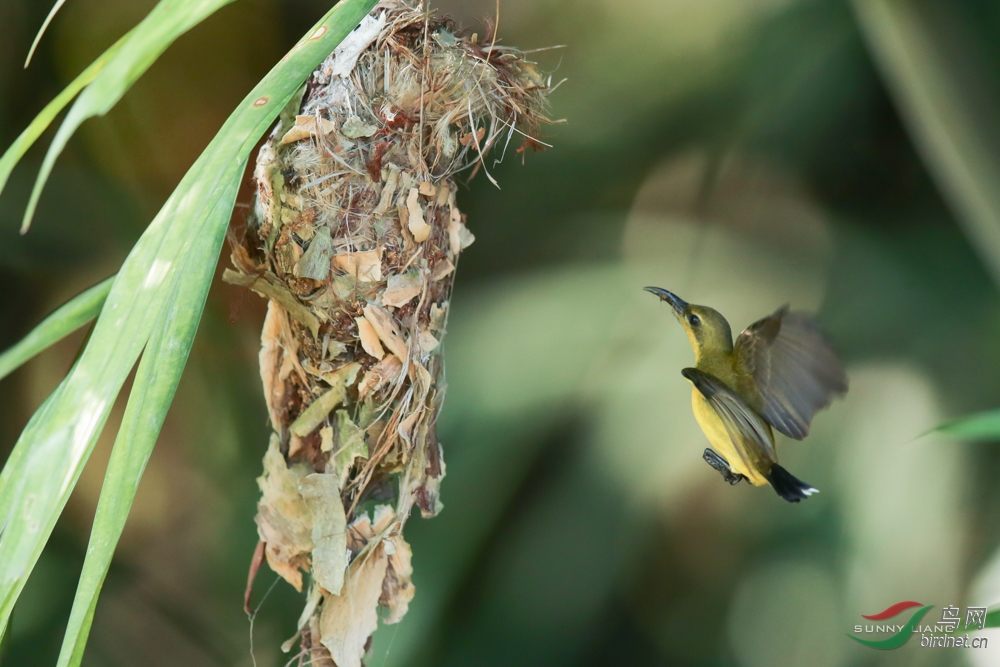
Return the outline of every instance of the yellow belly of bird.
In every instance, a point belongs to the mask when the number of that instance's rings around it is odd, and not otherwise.
[[[724,459],[734,471],[743,475],[754,485],[760,486],[768,483],[761,473],[750,466],[745,455],[738,451],[722,420],[696,387],[692,394],[692,407],[696,420],[709,441],[712,449]]]

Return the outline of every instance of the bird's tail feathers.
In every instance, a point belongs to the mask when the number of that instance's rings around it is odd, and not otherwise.
[[[780,497],[789,502],[796,503],[807,497],[820,491],[795,477],[782,467],[774,463],[769,474],[765,477]]]

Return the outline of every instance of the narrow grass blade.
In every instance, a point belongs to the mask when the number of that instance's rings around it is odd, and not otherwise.
[[[100,56],[71,82],[68,86],[41,111],[31,123],[8,148],[0,159],[0,192],[2,192],[13,169],[27,151],[41,135],[60,112],[88,85],[93,81],[109,60],[113,58],[130,33],[120,39]]]
[[[188,31],[216,10],[234,0],[161,0],[154,8],[127,36],[118,50],[76,100],[56,134],[42,163],[24,215],[21,232],[25,233],[29,227],[43,187],[59,155],[74,132],[86,119],[107,113],[133,84],[176,38]]]
[[[24,66],[26,69],[28,67],[35,51],[42,38],[55,16],[66,0],[57,0],[46,17],[42,25],[32,43],[25,61]]]
[[[114,281],[112,277],[81,293],[52,313],[19,342],[0,355],[0,380],[41,352],[90,321],[98,315]]]
[[[947,423],[937,427],[933,432],[964,440],[993,440],[1000,439],[1000,410],[992,410],[968,416],[952,422]]]
[[[892,0],[853,0],[853,6],[870,49],[918,152],[996,283],[1000,286],[1000,154],[994,138],[1000,135],[1000,125],[994,111],[996,100],[985,99],[985,92],[991,89],[990,73],[977,66],[975,57],[968,57],[971,35],[961,34],[961,3],[933,3]]]
[[[110,459],[95,516],[88,548],[57,666],[80,665],[101,589],[143,473],[178,385],[196,334],[239,185],[241,168],[216,206],[208,223],[213,235],[194,248],[185,260],[168,301],[162,311],[139,364],[129,401]]]
[[[33,419],[22,434],[17,446],[26,448],[17,459],[17,474],[8,475],[0,490],[0,504],[6,522],[0,537],[0,629],[6,626],[14,603],[42,550],[106,420],[112,403],[149,336],[173,285],[177,269],[191,251],[216,233],[210,215],[247,159],[257,140],[316,66],[353,29],[375,4],[375,0],[346,0],[336,5],[310,34],[290,51],[241,103],[186,175],[130,253],[113,285],[86,349],[61,387],[57,400],[45,404],[45,418]]]

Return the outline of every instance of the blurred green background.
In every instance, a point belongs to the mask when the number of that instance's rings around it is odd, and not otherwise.
[[[568,121],[545,129],[552,151],[508,158],[492,170],[503,190],[478,177],[459,194],[477,242],[463,255],[446,344],[448,396],[438,427],[448,466],[440,518],[408,522],[417,596],[402,624],[378,630],[370,666],[686,665],[797,666],[1000,664],[1000,633],[988,650],[871,650],[845,637],[861,619],[903,599],[944,607],[1000,603],[1000,455],[994,445],[916,436],[949,419],[1000,405],[1000,120],[1000,6],[993,2],[785,0],[502,0],[499,21],[502,43],[528,49],[566,45],[534,55],[562,86],[552,95],[552,116]],[[251,665],[251,627],[241,608],[247,569],[257,536],[253,518],[268,429],[256,363],[262,300],[219,282],[213,289],[189,366],[143,482],[98,608],[84,665]],[[21,214],[42,150],[29,154],[0,200],[0,349],[10,346],[59,303],[115,271],[141,231],[237,102],[329,6],[321,0],[240,0],[180,39],[107,117],[87,122],[59,161],[28,236],[17,235]],[[802,505],[787,505],[768,489],[728,486],[700,458],[706,444],[690,412],[690,388],[678,372],[692,361],[687,340],[665,307],[640,288],[659,285],[724,312],[737,330],[784,303],[817,313],[848,365],[852,391],[817,419],[807,442],[779,442],[782,464],[823,491]],[[0,0],[0,147],[6,147],[62,86],[149,10],[153,0],[74,0],[64,6],[27,72],[22,61],[50,2]],[[11,665],[54,665],[122,402],[115,413],[16,609],[5,660]],[[81,331],[0,383],[0,461],[5,458],[28,418],[67,370],[84,337]],[[253,643],[257,666],[285,664],[277,646],[293,633],[302,599],[288,586],[263,571],[256,584]],[[443,0],[435,5],[480,32],[494,0]],[[233,222],[244,223],[251,191],[245,186]]]

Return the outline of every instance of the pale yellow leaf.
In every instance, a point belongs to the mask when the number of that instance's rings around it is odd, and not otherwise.
[[[305,139],[315,135],[324,135],[328,134],[336,129],[336,124],[327,119],[318,118],[314,116],[296,116],[295,124],[285,133],[278,145],[284,145]]]
[[[419,201],[419,192],[417,188],[411,188],[408,194],[406,203],[407,207],[408,215],[407,227],[412,234],[415,241],[419,243],[425,241],[429,236],[432,229],[425,221],[423,210]]]
[[[377,282],[382,280],[380,249],[374,250],[337,254],[332,257],[333,266],[354,277],[361,282]]]
[[[423,276],[419,271],[411,270],[401,274],[389,276],[386,289],[382,295],[382,303],[387,306],[400,307],[421,293],[423,286]]]
[[[374,328],[380,339],[390,351],[402,360],[407,359],[409,355],[407,343],[396,328],[391,315],[381,308],[372,303],[364,307],[364,315]]]
[[[356,322],[362,347],[368,355],[380,360],[386,355],[380,341],[378,335],[372,325],[364,316],[356,318]]]
[[[366,643],[378,625],[377,608],[388,563],[388,556],[380,543],[369,553],[359,557],[352,564],[340,595],[331,595],[326,598],[320,620],[320,641],[330,652],[338,667],[361,667]]]

